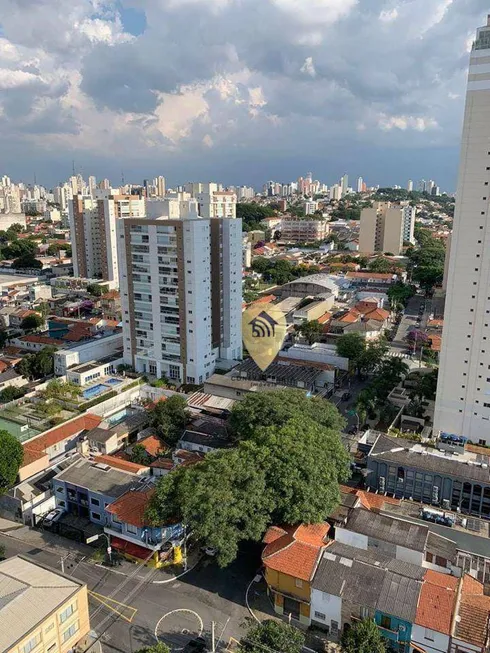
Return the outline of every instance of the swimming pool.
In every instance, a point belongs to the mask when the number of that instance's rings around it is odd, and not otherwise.
[[[84,399],[91,399],[105,392],[109,389],[107,385],[99,384],[96,385],[91,387],[83,391],[83,395]]]
[[[107,385],[111,385],[113,386],[118,385],[122,383],[122,380],[110,377],[103,382]]]

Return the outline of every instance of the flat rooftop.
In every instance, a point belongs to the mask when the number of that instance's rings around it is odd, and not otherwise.
[[[16,556],[0,562],[0,651],[9,651],[33,629],[45,620],[72,596],[80,590],[83,584],[43,567],[21,556]]]
[[[105,465],[98,464],[85,459],[81,459],[56,476],[54,480],[61,481],[77,487],[81,487],[96,493],[102,494],[113,498],[117,498],[132,487],[137,479],[135,475],[112,468]]]
[[[18,285],[33,285],[39,281],[39,278],[35,276],[29,276],[0,273],[0,288]]]

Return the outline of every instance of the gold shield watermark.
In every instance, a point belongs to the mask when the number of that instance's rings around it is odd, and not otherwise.
[[[274,360],[281,348],[287,331],[287,325],[284,313],[275,306],[270,306],[257,304],[250,307],[242,314],[242,324],[243,340],[247,350],[259,368],[265,371],[272,361]]]

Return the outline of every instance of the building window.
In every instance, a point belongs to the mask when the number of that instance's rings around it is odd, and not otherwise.
[[[29,653],[37,646],[40,641],[40,635],[36,635],[30,639],[23,647],[23,653]]]
[[[137,534],[138,530],[137,527],[131,524],[126,524],[126,531],[129,533],[133,534]]]
[[[295,585],[297,588],[301,588],[303,587],[303,583],[301,579],[296,578],[295,581]]]
[[[424,638],[430,641],[434,641],[434,635],[435,635],[434,631],[428,628],[425,628]]]
[[[427,562],[432,563],[433,561],[433,557],[434,557],[432,553],[428,552],[426,552],[425,558]]]
[[[63,624],[74,612],[76,608],[76,603],[70,605],[61,612],[59,617],[60,621],[60,624]]]
[[[71,626],[63,633],[62,638],[63,643],[64,643],[74,636],[79,629],[79,622],[77,621]]]
[[[100,502],[99,499],[93,498],[92,496],[91,501],[90,499],[92,505],[96,506],[100,506]]]
[[[314,613],[315,618],[324,621],[326,620],[326,615],[323,613],[316,611]]]
[[[101,520],[101,516],[100,514],[95,512],[91,512],[91,517],[97,521],[99,521]]]
[[[380,624],[382,628],[389,630],[391,630],[391,618],[388,616],[382,615],[381,617]]]

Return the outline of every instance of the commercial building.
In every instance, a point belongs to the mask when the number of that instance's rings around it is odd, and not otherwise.
[[[490,296],[488,282],[490,259],[490,149],[488,145],[490,136],[490,16],[486,27],[478,28],[470,59],[470,63],[456,204],[447,282],[447,292],[438,388],[436,400],[434,428],[436,432],[445,432],[464,436],[475,442],[490,444],[490,348],[487,341],[490,336]]]
[[[25,214],[20,212],[16,213],[9,212],[9,213],[0,213],[0,231],[6,231],[10,227],[15,224],[20,224],[24,229],[26,226],[26,218]]]
[[[213,373],[217,359],[233,360],[241,358],[242,246],[242,221],[231,216],[203,218],[197,211],[197,200],[179,198],[168,198],[161,203],[160,217],[141,219],[128,218],[118,223],[124,341],[125,360],[141,372],[158,376],[164,375],[175,381],[183,383],[201,383]],[[222,205],[215,206],[213,197],[213,207],[201,205],[207,215],[224,210]],[[158,213],[156,205],[152,209],[152,217]]]
[[[364,252],[389,252],[395,255],[399,255],[402,250],[405,230],[405,215],[403,207],[393,205],[389,202],[375,202],[373,208],[366,208],[362,210],[360,223],[359,246],[359,251]]]
[[[77,194],[68,204],[73,257],[74,277],[98,278],[109,281],[113,287],[117,287],[119,283],[116,231],[116,223],[119,219],[129,217],[142,217],[146,214],[145,201],[138,196],[126,195],[116,195],[109,191],[100,191],[95,191],[95,196]]]
[[[47,653],[65,653],[74,650],[76,646],[90,631],[87,589],[86,585],[21,556],[17,556],[0,562],[0,652],[5,653],[28,653],[32,651]]]

